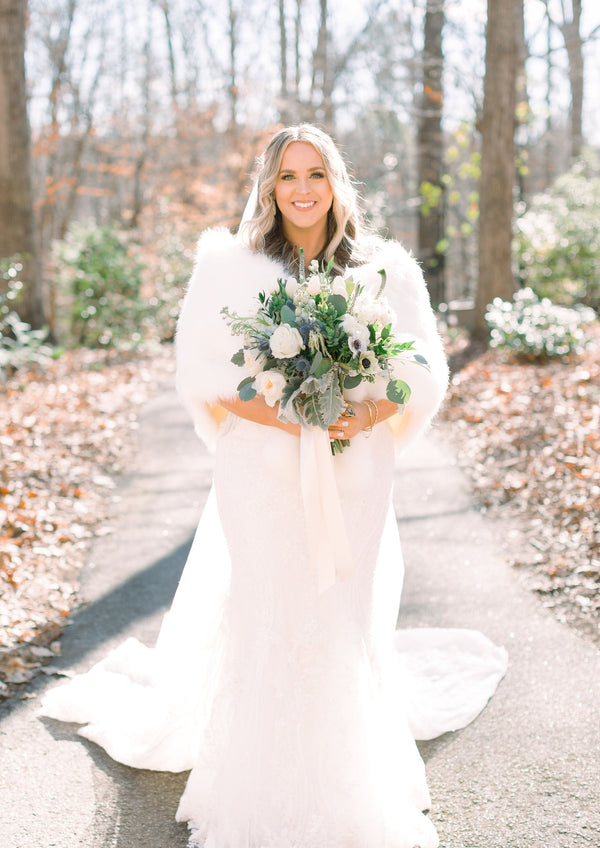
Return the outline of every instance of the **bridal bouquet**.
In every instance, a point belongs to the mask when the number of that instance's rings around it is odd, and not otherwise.
[[[270,407],[279,402],[279,418],[284,421],[326,429],[335,422],[345,409],[344,390],[355,388],[363,381],[373,382],[378,376],[387,380],[386,396],[402,408],[408,401],[411,393],[408,383],[394,377],[394,365],[405,360],[401,356],[412,351],[414,342],[396,342],[392,334],[393,311],[383,295],[386,279],[385,271],[380,271],[381,283],[375,296],[349,277],[332,276],[333,260],[320,270],[315,260],[310,265],[306,276],[301,252],[299,278],[279,279],[273,293],[258,295],[259,305],[255,315],[243,317],[225,307],[221,310],[234,335],[243,336],[243,346],[232,358],[232,363],[246,368],[251,375],[242,380],[237,389],[240,400],[251,400],[259,392]],[[350,441],[337,439],[332,444],[332,452],[341,452]],[[427,368],[426,359],[413,352],[409,359]]]

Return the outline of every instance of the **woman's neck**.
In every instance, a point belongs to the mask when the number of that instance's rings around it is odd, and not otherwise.
[[[299,253],[300,248],[304,250],[305,263],[307,267],[313,259],[320,255],[327,243],[327,235],[326,231],[314,232],[297,230],[290,232],[283,232],[286,238],[296,249]]]

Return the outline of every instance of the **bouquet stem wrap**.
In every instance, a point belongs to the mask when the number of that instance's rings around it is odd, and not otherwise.
[[[355,574],[355,566],[349,542],[334,472],[334,462],[330,447],[328,431],[315,426],[302,426],[300,438],[300,468],[301,486],[307,534],[309,559],[316,578],[318,591],[322,593],[334,585],[337,579],[344,580]]]

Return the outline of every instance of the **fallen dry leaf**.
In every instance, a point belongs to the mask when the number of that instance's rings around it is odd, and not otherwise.
[[[496,516],[509,518],[520,530],[510,551],[513,564],[521,569],[527,583],[561,619],[575,625],[600,645],[600,330],[595,328],[590,349],[581,357],[539,364],[520,362],[501,352],[476,350],[474,358],[458,351],[448,398],[439,417],[444,434],[458,450],[459,460],[470,478],[480,505]]]

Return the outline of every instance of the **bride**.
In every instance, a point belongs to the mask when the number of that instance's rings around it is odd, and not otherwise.
[[[153,650],[131,638],[89,672],[46,694],[43,714],[86,725],[78,732],[103,746],[112,757],[134,767],[178,771],[192,769],[176,817],[190,826],[190,845],[220,848],[434,848],[440,843],[426,812],[431,805],[423,766],[413,738],[430,738],[469,723],[484,706],[505,671],[506,655],[478,632],[427,629],[395,633],[403,566],[392,502],[395,448],[403,449],[427,426],[443,398],[448,378],[445,360],[420,268],[400,244],[367,235],[343,159],[330,137],[309,124],[278,131],[260,159],[256,182],[237,236],[211,229],[202,236],[177,331],[177,385],[198,433],[215,452],[214,484],[175,597]],[[256,311],[258,292],[272,290],[278,279],[297,275],[301,247],[307,263],[333,261],[336,274],[346,272],[375,294],[386,270],[386,296],[397,317],[393,331],[398,339],[412,339],[430,368],[401,363],[395,371],[413,390],[403,412],[385,394],[383,381],[364,382],[346,393],[347,410],[324,432],[282,421],[277,403],[261,394],[242,401],[235,390],[246,373],[230,361],[240,345],[219,313],[226,306],[245,316]],[[348,439],[349,447],[332,458],[327,440]]]

